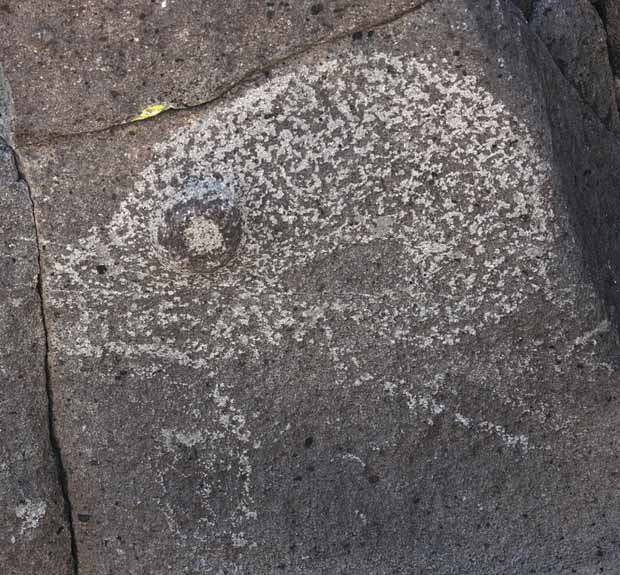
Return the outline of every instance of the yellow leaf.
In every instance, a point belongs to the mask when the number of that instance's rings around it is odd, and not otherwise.
[[[131,122],[135,122],[140,121],[156,116],[169,108],[169,106],[165,104],[154,104],[147,107],[137,116],[131,119]]]

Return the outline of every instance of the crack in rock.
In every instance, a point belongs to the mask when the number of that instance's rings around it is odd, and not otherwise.
[[[155,121],[168,114],[198,111],[216,103],[224,98],[234,90],[241,87],[254,77],[266,73],[275,68],[316,48],[337,43],[350,36],[390,25],[409,16],[435,0],[420,0],[419,2],[407,8],[380,20],[369,22],[362,26],[344,31],[328,38],[306,44],[270,61],[266,65],[252,69],[218,90],[211,98],[196,104],[189,104],[181,103],[177,105],[162,104],[148,107],[140,114],[118,123],[95,129],[69,133],[52,133],[41,139],[33,139],[25,138],[20,144],[33,147],[70,140],[80,137],[112,132],[130,127],[137,122]],[[165,107],[155,114],[144,113],[146,111],[159,106]]]
[[[69,530],[71,550],[71,561],[74,575],[79,575],[79,566],[77,542],[73,521],[73,510],[69,491],[67,471],[64,462],[56,424],[56,416],[54,408],[54,397],[49,358],[49,337],[46,313],[42,273],[41,246],[35,203],[28,180],[25,176],[18,154],[15,148],[3,140],[11,150],[19,182],[23,183],[27,190],[32,210],[32,218],[36,244],[38,273],[37,278],[37,290],[39,299],[41,320],[44,335],[45,371],[45,386],[48,403],[47,408],[48,435],[63,499],[65,520]],[[23,518],[26,529],[37,525],[39,520],[45,513],[45,509],[25,507],[18,511],[18,516]]]

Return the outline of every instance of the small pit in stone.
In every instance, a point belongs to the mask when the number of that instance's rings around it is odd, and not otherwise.
[[[199,272],[209,272],[226,265],[234,256],[239,246],[242,235],[242,218],[239,210],[230,199],[219,194],[213,193],[178,201],[166,210],[158,226],[157,241],[164,249],[169,259],[180,266]]]

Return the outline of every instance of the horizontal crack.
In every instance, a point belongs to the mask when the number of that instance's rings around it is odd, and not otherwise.
[[[49,336],[44,301],[44,292],[42,282],[42,260],[40,239],[35,204],[31,189],[20,163],[19,156],[14,148],[7,144],[11,150],[18,177],[18,181],[23,183],[26,188],[29,198],[31,207],[36,245],[38,270],[37,279],[37,290],[39,297],[40,313],[44,337],[44,356],[45,387],[47,398],[48,434],[64,505],[64,514],[70,535],[71,557],[73,575],[79,575],[79,567],[77,543],[73,520],[73,513],[72,504],[69,494],[68,478],[62,455],[62,451],[56,428],[56,420],[54,406],[53,389],[51,383],[51,379],[49,355]]]
[[[385,18],[371,22],[357,28],[347,30],[320,41],[307,44],[282,56],[271,61],[265,66],[255,68],[246,73],[236,80],[219,89],[212,97],[205,101],[196,104],[175,106],[171,107],[152,117],[143,119],[139,123],[152,122],[170,114],[191,112],[204,109],[227,96],[232,91],[257,75],[268,71],[308,52],[315,48],[328,45],[339,41],[355,33],[368,31],[387,26],[414,13],[426,5],[437,0],[421,0],[414,5],[393,14]],[[71,140],[82,136],[109,133],[135,125],[131,119],[123,122],[92,130],[62,134],[58,133],[49,135],[43,139],[33,140],[23,139],[20,144],[26,146],[40,146],[56,142]]]

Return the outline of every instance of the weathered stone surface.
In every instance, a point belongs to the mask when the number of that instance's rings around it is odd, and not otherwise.
[[[535,5],[531,18],[531,26],[544,42],[558,65],[569,81],[574,84],[586,103],[590,105],[605,125],[616,132],[620,131],[620,117],[618,113],[614,80],[609,60],[606,33],[598,13],[588,0],[539,0]]]
[[[45,342],[40,313],[40,303],[36,285],[38,271],[36,246],[31,206],[26,186],[18,178],[11,149],[0,139],[0,212],[3,218],[0,233],[0,428],[2,439],[0,443],[0,573],[8,575],[54,574],[63,575],[71,574],[71,556],[68,533],[63,516],[63,500],[48,436],[47,399],[45,383]]]
[[[533,8],[534,4],[534,0],[512,0],[515,5],[522,11],[525,17],[529,19],[531,15]]]
[[[9,86],[3,73],[2,68],[0,64],[0,139],[4,140],[5,142],[10,141],[11,131],[10,119],[11,99]]]
[[[97,129],[129,120],[153,103],[177,106],[194,105],[209,100],[253,70],[260,69],[302,47],[348,32],[362,36],[361,29],[412,8],[416,3],[411,0],[362,1],[334,0],[297,0],[293,2],[254,0],[130,0],[120,4],[115,0],[69,0],[61,2],[45,2],[41,0],[3,0],[0,4],[0,53],[15,95],[17,139],[40,139],[51,133],[71,133]]]
[[[599,0],[599,4],[604,19],[607,36],[610,60],[615,76],[620,76],[620,4],[614,0]]]
[[[612,310],[617,298],[617,215],[618,145],[556,67],[509,3],[439,0],[408,17],[364,35],[318,48],[241,88],[205,111],[173,115],[113,132],[24,149],[43,241],[52,369],[62,423],[60,432],[73,502],[81,574],[162,573],[447,573],[613,572],[620,560],[618,465],[618,342],[602,301]],[[227,220],[208,202],[223,197],[236,212]],[[584,277],[581,261],[589,263],[602,300]]]

